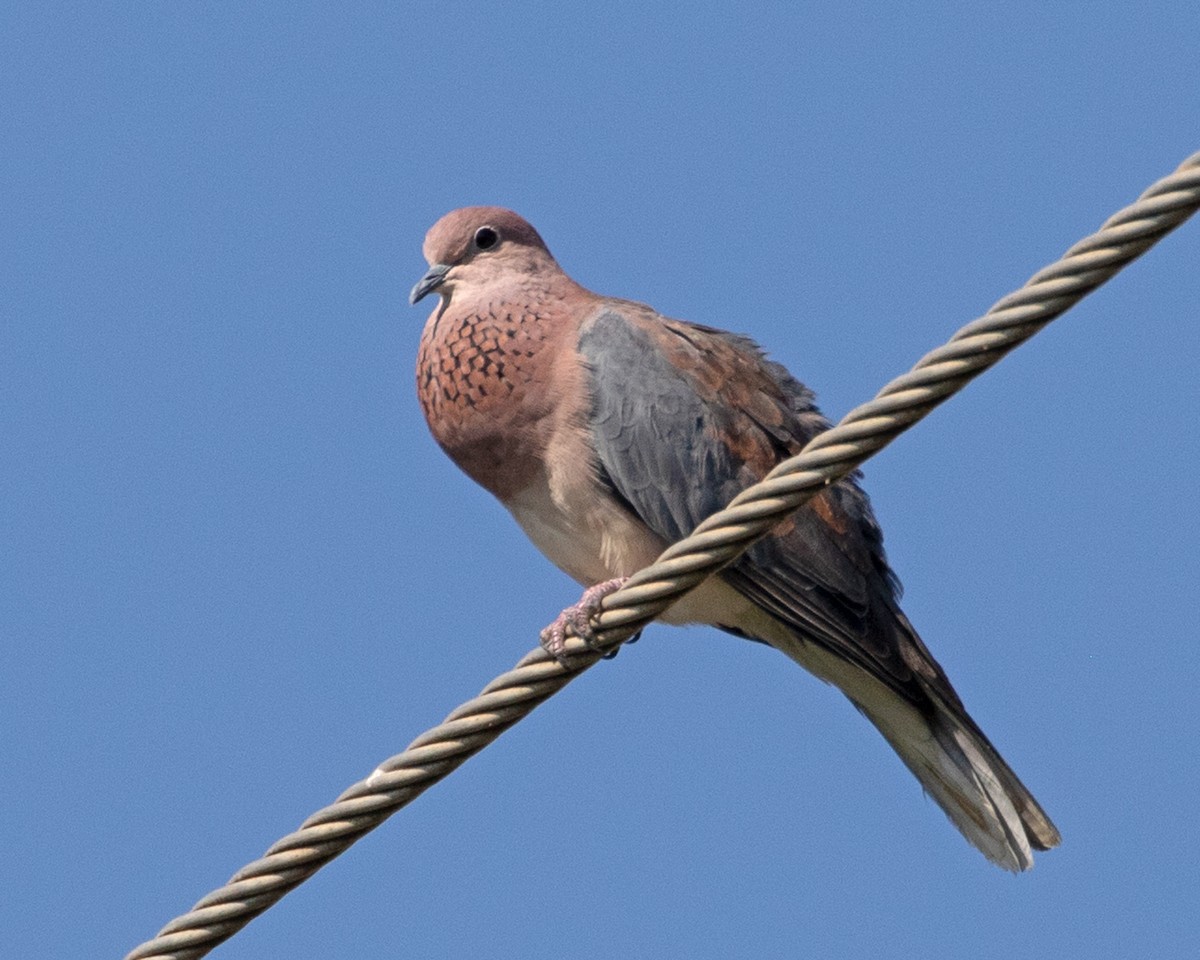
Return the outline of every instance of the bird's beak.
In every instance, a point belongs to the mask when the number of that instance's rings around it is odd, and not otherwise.
[[[412,305],[416,304],[427,295],[439,287],[444,281],[447,273],[450,269],[450,265],[438,263],[431,266],[416,285],[412,289],[409,299]]]

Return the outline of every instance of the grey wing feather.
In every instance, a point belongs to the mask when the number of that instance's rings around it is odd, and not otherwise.
[[[728,450],[703,439],[715,416],[677,369],[655,348],[644,332],[632,327],[617,313],[604,313],[585,329],[578,346],[591,371],[591,426],[605,480],[655,532],[672,542],[687,534],[703,518],[722,506],[740,489]]]
[[[751,340],[702,326],[635,313],[647,309],[625,304],[600,313],[583,328],[578,348],[590,371],[592,405],[590,423],[602,477],[631,511],[668,542],[677,540],[829,425],[816,409],[812,394],[777,364],[767,361]],[[881,535],[863,491],[851,477],[827,490],[830,508],[847,522],[835,530],[817,511],[801,508],[787,526],[757,543],[722,575],[730,584],[809,640],[823,645],[864,668],[910,699],[922,699],[911,675],[914,664],[936,682],[944,677],[897,607],[898,583],[886,564]],[[904,657],[902,648],[911,641],[920,646],[920,657]],[[957,702],[948,681],[944,689]]]

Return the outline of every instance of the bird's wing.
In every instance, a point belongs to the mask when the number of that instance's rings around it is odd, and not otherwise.
[[[815,408],[813,395],[748,339],[702,326],[659,317],[644,306],[611,300],[581,330],[579,349],[590,375],[590,427],[602,478],[626,507],[664,540],[678,540],[830,425]],[[828,487],[720,574],[733,586],[800,636],[863,668],[907,699],[924,703],[930,686],[951,705],[960,705],[951,685],[897,606],[898,583],[887,565],[880,532],[865,495],[853,477]]]

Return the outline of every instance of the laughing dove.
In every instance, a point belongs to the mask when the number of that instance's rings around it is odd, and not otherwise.
[[[598,609],[600,598],[828,427],[810,391],[745,337],[659,315],[647,305],[593,294],[565,275],[534,228],[511,210],[473,206],[449,213],[430,229],[423,248],[430,267],[411,293],[412,304],[434,292],[441,298],[421,337],[417,369],[418,396],[434,438],[462,470],[497,497],[540,550],[568,575],[592,589],[542,634],[547,649],[560,655],[566,625],[587,636],[587,617]],[[898,606],[898,583],[885,558],[881,532],[855,476],[825,489],[727,568],[679,600],[660,617],[669,624],[701,623],[772,645],[820,678],[836,685],[877,728],[966,838],[995,863],[1014,872],[1032,866],[1032,849],[1046,850],[1059,843],[1058,831],[966,711],[945,674]]]

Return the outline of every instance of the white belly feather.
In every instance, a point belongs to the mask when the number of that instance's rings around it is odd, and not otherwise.
[[[558,476],[556,485],[543,476],[505,504],[536,547],[559,568],[585,587],[631,574],[655,561],[668,544],[614,501],[598,494],[594,479],[581,477],[589,486],[566,496],[572,478]],[[722,581],[710,578],[662,614],[659,620],[671,624],[700,623],[738,627],[750,620],[760,620],[762,615],[753,604]]]

